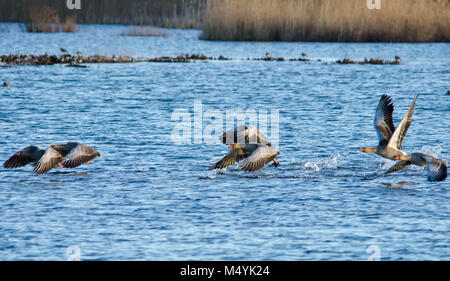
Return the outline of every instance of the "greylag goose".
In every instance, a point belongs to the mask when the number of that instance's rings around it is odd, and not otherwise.
[[[414,111],[415,102],[419,95],[416,95],[409,109],[399,124],[397,128],[394,127],[392,116],[394,109],[390,96],[382,95],[377,107],[375,115],[374,124],[378,136],[379,142],[378,146],[376,148],[364,147],[360,149],[361,152],[368,153],[375,153],[385,158],[393,160],[398,156],[406,155],[406,153],[401,150],[402,146],[402,142],[405,136],[407,131],[411,124]]]
[[[255,171],[263,167],[267,164],[273,161],[277,168],[279,164],[276,158],[280,153],[276,150],[261,132],[255,127],[239,126],[223,134],[220,138],[223,144],[230,144],[229,146],[232,150],[218,162],[210,166],[210,169],[223,169],[245,159],[245,160],[238,165],[243,171]]]
[[[422,153],[411,153],[413,154],[397,156],[396,155],[395,160],[401,160],[391,167],[386,173],[390,173],[401,170],[408,166],[412,164],[419,166],[426,167],[428,172],[428,181],[443,181],[447,176],[447,165],[444,161],[433,156],[428,154]]]
[[[45,149],[40,147],[34,146],[29,146],[19,151],[13,155],[7,160],[4,162],[3,167],[9,169],[22,167],[27,165],[31,163],[36,164],[45,152]]]
[[[85,163],[90,164],[94,158],[101,157],[101,154],[89,146],[74,142],[70,142],[65,144],[52,145],[45,149],[34,146],[29,146],[18,152],[9,158],[3,165],[6,168],[17,168],[32,163],[34,167],[33,172],[37,174],[44,174],[53,168],[58,166],[61,168],[75,168]]]

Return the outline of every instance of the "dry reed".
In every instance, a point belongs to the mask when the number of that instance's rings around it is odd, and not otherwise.
[[[352,42],[450,42],[450,18],[449,14],[450,6],[450,0],[397,0],[393,1],[381,0],[381,10],[371,10],[366,7],[367,0],[248,0],[244,1],[236,0],[210,0],[207,5],[202,24],[202,38],[210,40],[245,41],[329,41]]]
[[[44,7],[50,7],[56,11],[60,19],[73,18],[79,24],[118,24],[159,26],[171,28],[198,28],[201,20],[206,0],[126,0],[81,0],[81,10],[68,10],[65,0],[0,0],[0,22],[31,22],[27,11],[30,9],[38,10]]]
[[[48,33],[53,32],[74,32],[78,30],[73,19],[69,17],[64,20],[64,22],[61,22],[60,18],[54,8],[48,7],[44,7],[39,9],[29,9],[29,22],[25,25],[27,32],[44,32]]]

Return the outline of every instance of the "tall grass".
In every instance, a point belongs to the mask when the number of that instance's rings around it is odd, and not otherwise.
[[[210,0],[206,8],[201,28],[203,31],[202,38],[209,40],[250,41],[316,41],[371,42],[450,42],[450,0],[381,0],[381,10],[369,10],[366,5],[366,0],[221,0]]]
[[[29,9],[29,17],[30,21],[25,25],[27,31],[30,32],[74,32],[78,30],[73,19],[69,17],[62,21],[60,20],[59,16],[53,8],[49,7],[44,7],[39,9]]]
[[[98,0],[81,0],[81,10],[69,10],[66,5],[66,0],[0,0],[0,22],[31,22],[27,12],[29,10],[41,10],[45,7],[50,7],[56,12],[60,19],[71,18],[81,24],[85,23],[90,24],[114,24],[147,25],[160,26],[172,28],[191,28],[198,27],[200,23],[206,0]]]

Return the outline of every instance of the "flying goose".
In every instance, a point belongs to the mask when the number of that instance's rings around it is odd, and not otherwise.
[[[395,160],[401,160],[391,167],[386,173],[390,173],[401,170],[408,166],[412,164],[419,166],[426,167],[428,172],[428,181],[443,181],[447,176],[447,165],[444,161],[433,156],[428,154],[422,153],[411,153],[413,154],[397,156],[396,155]]]
[[[210,166],[210,169],[223,169],[245,159],[245,160],[238,165],[243,171],[255,171],[263,167],[267,164],[273,161],[277,168],[279,164],[276,158],[280,153],[276,150],[261,132],[255,127],[239,126],[223,134],[220,138],[223,144],[230,144],[229,146],[232,150],[218,162]]]
[[[40,147],[34,146],[28,146],[14,154],[9,159],[4,162],[3,167],[9,169],[22,167],[27,165],[31,163],[36,164],[45,152],[45,149]]]
[[[47,172],[51,169],[58,166],[61,168],[75,168],[85,163],[90,164],[94,158],[101,157],[101,154],[89,146],[74,142],[69,142],[65,144],[51,145],[46,149],[34,146],[28,146],[10,157],[4,164],[4,168],[16,168],[24,166],[31,163],[34,167],[33,172],[37,174],[43,174]]]
[[[378,136],[379,142],[378,146],[376,148],[364,147],[360,149],[361,152],[368,153],[375,153],[387,159],[395,160],[395,157],[406,155],[406,153],[401,150],[402,146],[402,142],[405,136],[407,131],[411,124],[414,111],[415,102],[419,95],[416,95],[409,109],[399,124],[397,128],[394,127],[392,116],[394,109],[391,99],[388,95],[382,95],[377,107],[375,115],[374,124]]]

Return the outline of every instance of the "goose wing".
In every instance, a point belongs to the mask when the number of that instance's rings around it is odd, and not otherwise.
[[[52,145],[52,149],[53,148],[57,151],[64,157],[71,152],[74,148],[80,144],[81,143],[75,142],[69,142],[65,144],[62,144]]]
[[[271,143],[267,140],[267,139],[264,134],[262,134],[260,130],[256,127],[251,127],[246,130],[246,143],[255,144],[259,144],[266,145]]]
[[[269,145],[260,145],[253,153],[242,162],[239,165],[242,170],[247,171],[255,171],[263,167],[268,163],[275,159],[279,152],[271,146]]]
[[[426,160],[427,164],[426,168],[428,173],[428,180],[431,181],[442,181],[446,179],[447,175],[447,166],[445,162],[443,160],[439,159],[429,156],[424,156],[422,157]]]
[[[233,149],[233,150],[229,152],[226,156],[216,163],[210,166],[209,170],[216,169],[223,169],[236,163],[244,159],[249,156],[252,153],[248,151],[243,149]]]
[[[221,142],[225,144],[231,144],[235,143],[242,144],[246,143],[261,144],[268,144],[270,143],[257,127],[253,126],[249,127],[242,125],[230,130],[229,130],[220,137]]]
[[[28,164],[36,162],[40,158],[36,158],[34,154],[28,152],[34,150],[35,152],[38,148],[34,146],[29,146],[17,152],[4,162],[3,167],[9,169],[21,167],[28,165]]]
[[[392,135],[395,129],[393,122],[392,116],[394,109],[392,102],[390,97],[384,94],[383,94],[378,104],[375,115],[374,124],[378,137],[380,144],[388,142]]]
[[[415,102],[419,95],[416,95],[409,109],[395,130],[390,139],[388,145],[397,149],[401,149],[402,147],[402,142],[411,124],[414,111]]]
[[[224,144],[243,143],[245,143],[246,133],[247,135],[246,131],[248,130],[248,126],[242,125],[237,127],[236,127],[225,132],[220,138],[221,142]]]
[[[44,154],[39,160],[34,167],[33,172],[37,174],[42,174],[46,173],[51,169],[58,165],[58,163],[59,163],[64,160],[63,156],[56,150],[51,146],[46,149],[46,150]]]
[[[66,159],[60,164],[65,168],[74,168],[94,159],[95,158],[100,155],[96,150],[89,146],[81,144],[78,143],[78,144],[74,146],[66,156]]]
[[[401,161],[400,161],[395,164],[384,173],[387,173],[385,174],[394,172],[399,171],[405,168],[412,163],[408,160],[403,160]]]

